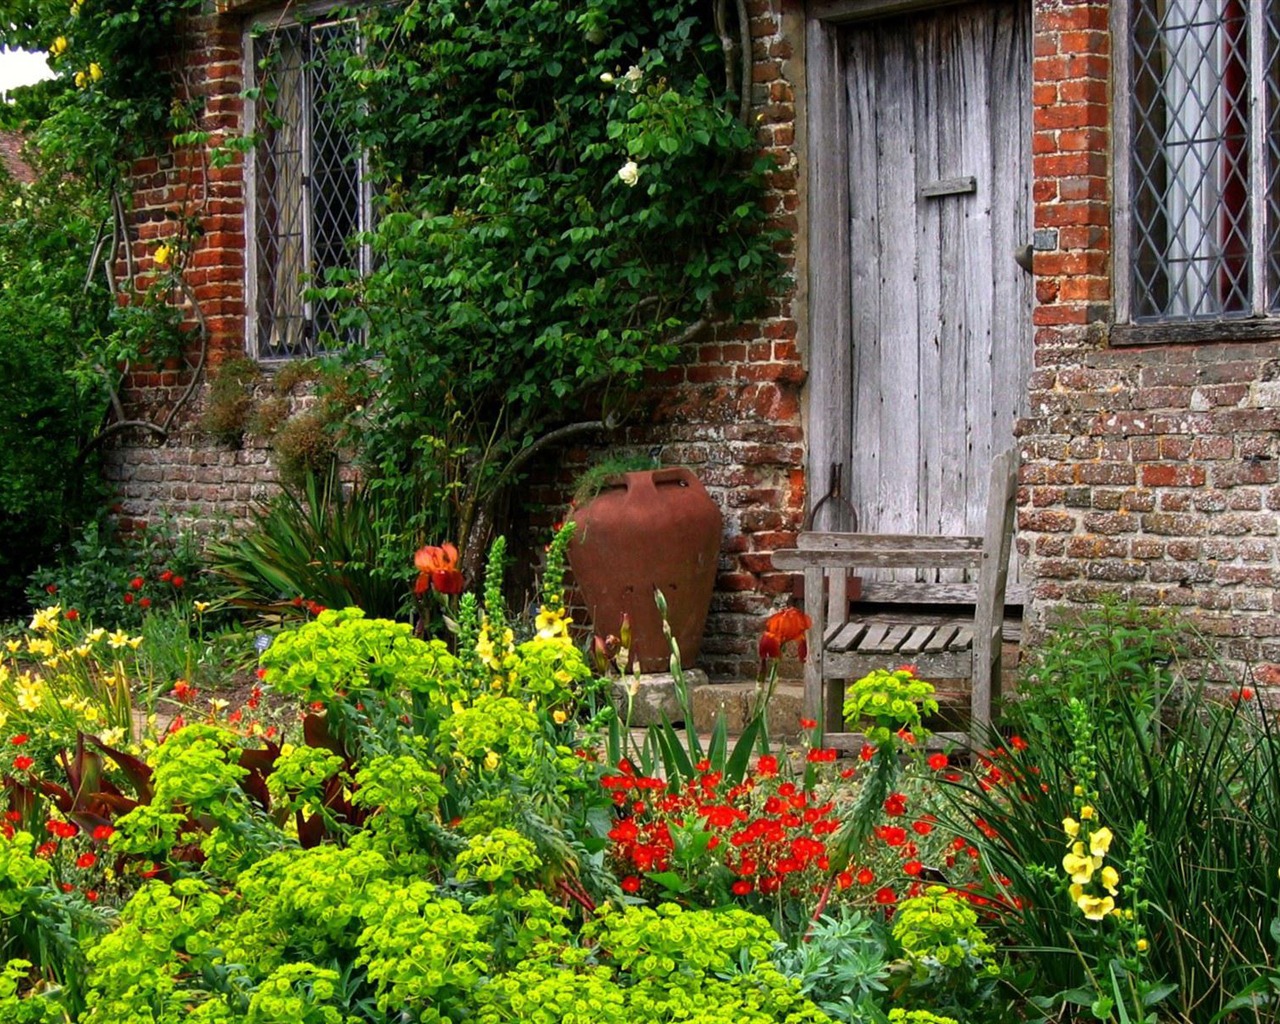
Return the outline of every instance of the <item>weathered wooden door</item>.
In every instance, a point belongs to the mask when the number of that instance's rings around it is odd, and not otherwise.
[[[834,417],[814,408],[813,432],[847,431],[846,437],[820,440],[817,447],[837,462],[846,452],[851,473],[846,487],[863,529],[883,532],[980,533],[992,455],[1012,444],[1015,419],[1024,414],[1031,361],[1030,188],[1030,4],[989,2],[946,7],[838,26],[829,67],[841,76],[838,125],[848,134],[842,149],[848,178],[827,177],[824,187],[848,189],[837,205],[847,217],[846,256],[848,315],[839,329],[827,332],[815,321],[815,343],[849,346],[828,360],[848,377]],[[815,501],[828,483],[820,465],[813,464]]]

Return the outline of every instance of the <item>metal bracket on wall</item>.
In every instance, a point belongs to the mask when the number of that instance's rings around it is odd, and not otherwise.
[[[811,530],[819,511],[829,502],[835,502],[841,504],[848,512],[851,520],[850,532],[858,532],[858,516],[856,510],[844,494],[842,481],[843,465],[839,463],[832,463],[830,468],[829,483],[828,491],[813,505],[805,519],[802,528],[806,532]]]

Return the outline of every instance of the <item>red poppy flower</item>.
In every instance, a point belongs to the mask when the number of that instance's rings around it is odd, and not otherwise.
[[[1009,742],[1011,747],[1017,751],[1025,751],[1029,745],[1021,736],[1015,734],[1011,736]]]
[[[10,743],[15,746],[20,746],[26,744],[29,740],[29,736],[24,733],[19,733],[11,738]]]
[[[176,588],[183,588],[185,581],[183,577],[175,575],[171,580],[172,585]]]
[[[16,823],[22,821],[22,813],[16,810],[12,810],[5,812],[4,816],[7,821]]]
[[[24,755],[20,755],[14,759],[13,764],[14,769],[20,771],[25,771],[30,768],[34,763],[33,759]]]
[[[77,859],[76,864],[78,868],[85,869],[93,867],[97,860],[97,856],[89,851],[80,855]]]
[[[77,621],[80,614],[76,608],[70,608],[66,611],[65,616],[68,621]]]
[[[622,879],[621,883],[621,888],[628,893],[635,893],[639,891],[641,887],[641,880],[633,874]]]
[[[172,691],[173,696],[177,699],[183,701],[188,701],[195,695],[196,689],[185,680],[179,679],[175,684]]]
[[[111,825],[99,825],[92,831],[92,838],[97,841],[104,841],[108,839],[114,834],[115,830]]]
[[[913,877],[917,877],[921,874],[923,867],[920,861],[916,860],[909,860],[903,866],[903,870],[906,875]]]
[[[894,891],[891,887],[885,886],[876,891],[874,898],[877,903],[883,905],[892,904],[897,901],[897,897]]]
[[[151,602],[150,598],[145,596],[140,599],[139,604],[141,608],[146,609],[151,606]]]
[[[132,604],[134,600],[134,595],[130,592],[126,592],[123,597],[124,604]]]
[[[129,587],[133,590],[140,590],[144,585],[145,581],[142,576],[136,576],[130,580]]]
[[[928,766],[935,771],[939,771],[945,769],[948,765],[948,759],[945,754],[938,752],[930,755],[928,759]]]
[[[50,594],[56,594],[58,590],[58,586],[54,583],[49,583],[45,587],[46,592]]]
[[[870,885],[874,880],[874,874],[870,868],[864,867],[859,870],[856,877],[858,884],[864,886]]]
[[[740,879],[732,883],[731,890],[735,895],[742,896],[750,894],[754,888],[750,881],[744,879]]]
[[[57,850],[57,845],[52,842],[47,842],[38,846],[35,851],[36,857],[46,858],[50,858],[56,854]]]
[[[812,729],[817,727],[817,720],[806,718],[801,718],[798,723],[802,729]]]
[[[861,748],[859,754],[860,759],[865,762],[870,761],[874,756],[876,748],[869,744],[864,744]]]
[[[1233,703],[1237,703],[1241,700],[1249,701],[1253,699],[1254,693],[1252,689],[1248,687],[1243,687],[1232,694],[1231,699]]]
[[[160,573],[159,578],[162,582],[170,582],[174,576],[172,570],[166,569]]]
[[[778,770],[778,763],[777,758],[773,755],[762,755],[757,759],[756,769],[759,774],[763,776],[773,776],[777,774]]]
[[[90,902],[97,902],[99,898],[99,893],[95,890],[89,889],[85,891],[85,897]]]
[[[906,797],[900,793],[892,793],[884,802],[884,811],[890,816],[900,816],[905,813],[906,807]]]

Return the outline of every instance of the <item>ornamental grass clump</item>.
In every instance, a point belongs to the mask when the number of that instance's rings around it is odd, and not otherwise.
[[[1030,658],[1016,699],[1004,709],[1004,725],[1020,737],[1018,745],[1002,742],[975,771],[959,774],[946,792],[951,807],[938,813],[944,825],[967,837],[989,869],[1002,913],[992,932],[1022,950],[1017,959],[1035,980],[1027,983],[1047,1013],[1082,1005],[1103,1019],[1147,1019],[1207,1024],[1263,977],[1274,954],[1268,928],[1280,903],[1280,740],[1267,707],[1243,686],[1223,699],[1192,681],[1174,682],[1184,628],[1164,615],[1108,605],[1058,627]]]

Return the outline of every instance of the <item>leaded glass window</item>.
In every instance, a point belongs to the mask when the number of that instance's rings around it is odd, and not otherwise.
[[[362,157],[352,134],[342,126],[331,101],[336,62],[353,41],[351,22],[318,22],[307,24],[275,24],[251,34],[254,146],[252,154],[249,348],[258,359],[268,360],[310,356],[357,341],[353,328],[340,326],[335,303],[308,295],[308,288],[323,284],[332,270],[363,271],[367,255],[354,239],[367,225],[369,205]]]
[[[1280,190],[1276,187],[1280,160],[1280,79],[1276,69],[1280,19],[1279,0],[1129,0],[1128,193],[1128,311],[1134,323],[1208,321],[1273,314],[1280,306]]]

